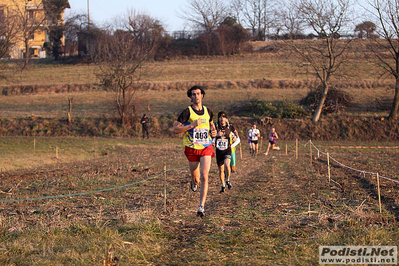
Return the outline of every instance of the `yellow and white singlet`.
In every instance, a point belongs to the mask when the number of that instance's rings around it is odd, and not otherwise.
[[[201,119],[201,123],[200,125],[185,132],[183,138],[183,144],[188,147],[196,149],[203,149],[207,147],[212,144],[212,139],[209,133],[210,131],[210,117],[207,107],[203,106],[204,111],[204,115],[199,115],[195,113],[191,106],[188,107],[190,114],[188,120],[184,124],[185,126],[194,123],[195,120]]]

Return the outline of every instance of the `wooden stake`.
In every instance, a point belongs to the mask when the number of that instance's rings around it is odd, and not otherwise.
[[[58,160],[58,146],[56,146],[56,157]]]
[[[310,155],[310,165],[312,165],[312,149],[311,140],[309,140]]]
[[[378,193],[379,207],[380,213],[382,213],[381,199],[380,186],[379,178],[379,174],[377,173],[376,175],[377,179]]]
[[[261,140],[259,152],[260,150],[261,152],[262,148],[263,143],[262,145],[263,141],[263,137],[261,135]]]
[[[166,196],[166,164],[164,167],[164,210],[165,214],[167,209],[166,208],[167,197]]]
[[[296,159],[298,159],[298,139],[296,139],[296,150],[295,155],[296,153]]]
[[[242,159],[242,150],[241,143],[239,144],[240,146],[240,159]]]
[[[288,145],[286,143],[285,148],[286,155],[288,155]]]
[[[34,137],[34,149],[35,151],[36,143],[36,139]]]
[[[68,98],[69,104],[68,120],[69,124],[73,123],[72,122],[72,104],[73,98]]]
[[[329,153],[327,153],[327,159],[328,169],[328,173],[329,183],[331,181],[330,168]]]

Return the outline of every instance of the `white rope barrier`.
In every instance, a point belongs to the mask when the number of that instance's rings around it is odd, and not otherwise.
[[[329,158],[341,166],[357,172],[358,172],[362,173],[365,177],[365,174],[377,175],[379,173],[365,171],[363,170],[356,169],[352,167],[346,165],[340,162],[333,158],[334,157],[329,156]],[[310,143],[318,152],[320,154],[328,155],[327,154],[327,153],[321,151],[315,146],[311,140],[309,142],[305,144],[305,146]],[[379,175],[379,177],[389,181],[391,181],[395,183],[399,184],[399,180],[395,180],[390,178]]]

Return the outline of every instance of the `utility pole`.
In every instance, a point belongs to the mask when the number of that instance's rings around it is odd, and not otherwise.
[[[89,4],[89,0],[87,0],[87,9],[88,23],[88,30],[90,30],[90,11]]]

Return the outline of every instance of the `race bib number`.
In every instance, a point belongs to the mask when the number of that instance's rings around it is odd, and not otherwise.
[[[221,139],[218,139],[216,143],[216,145],[217,149],[222,150],[226,150],[228,147],[228,139],[224,139],[225,138]]]
[[[196,145],[204,145],[209,144],[210,139],[209,138],[209,134],[208,129],[204,128],[194,128],[193,137],[193,143]]]

